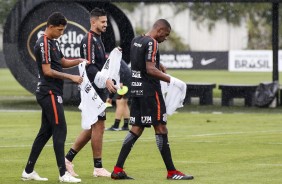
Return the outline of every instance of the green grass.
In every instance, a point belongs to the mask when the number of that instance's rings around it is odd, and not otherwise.
[[[207,184],[224,184],[228,183],[251,184],[266,183],[277,184],[281,183],[282,179],[281,171],[282,167],[281,154],[282,137],[281,114],[238,114],[234,113],[214,114],[207,113],[193,114],[185,112],[176,114],[170,117],[168,126],[170,144],[175,165],[181,171],[193,174],[195,176],[195,180],[188,183]],[[26,163],[33,140],[38,130],[40,123],[40,112],[0,112],[1,121],[0,128],[0,136],[1,140],[0,149],[0,157],[1,183],[10,184],[23,183],[20,180],[20,175]],[[127,181],[128,183],[137,184],[142,183],[146,184],[165,183],[172,183],[165,179],[166,171],[159,153],[156,146],[153,129],[147,129],[135,145],[125,164],[125,168],[129,175],[135,177],[135,181]],[[84,183],[121,183],[107,178],[92,178],[93,167],[90,144],[88,144],[77,156],[74,162],[75,166],[75,170],[80,176]],[[104,137],[103,160],[105,168],[112,170],[117,158],[124,136],[125,138],[126,132],[105,132]],[[58,178],[58,174],[52,146],[52,141],[49,141],[43,151],[39,159],[35,169],[42,175],[49,178],[51,183],[57,183]],[[74,112],[66,111],[68,127],[68,134],[66,144],[66,150],[68,150],[80,131],[80,112]],[[109,113],[108,118],[107,125],[109,127],[114,118],[113,113]]]
[[[282,141],[281,107],[264,109],[253,107],[245,107],[241,104],[230,107],[221,107],[219,102],[212,106],[199,106],[195,104],[187,105],[183,108],[179,109],[179,113],[169,117],[168,121],[169,137],[174,163],[179,170],[195,175],[195,180],[187,182],[179,180],[177,183],[213,184],[280,184],[282,180],[281,172],[282,168],[281,154],[282,146]],[[1,184],[11,184],[24,183],[19,179],[26,163],[32,144],[40,125],[40,109],[33,96],[18,84],[7,69],[0,69],[0,162]],[[173,183],[165,179],[166,173],[165,168],[155,142],[154,130],[148,128],[135,145],[125,164],[125,169],[129,175],[136,179],[132,181],[126,181],[126,183],[139,184]],[[224,71],[187,71],[171,70],[169,73],[187,82],[243,83],[255,84],[264,81],[270,81],[272,74],[260,73],[231,73]],[[93,166],[91,147],[89,143],[77,156],[74,161],[76,171],[82,179],[83,183],[125,183],[122,181],[114,181],[108,178],[92,178]],[[103,166],[111,171],[116,162],[126,132],[109,132],[104,133]],[[50,178],[48,183],[58,183],[58,173],[51,139],[41,154],[35,168],[42,176]],[[76,107],[66,106],[65,111],[68,127],[68,133],[66,141],[66,152],[68,150],[81,130],[80,121],[80,113]],[[114,120],[114,109],[110,109],[107,115],[106,127],[110,126]],[[24,182],[28,183],[43,183],[41,182]]]

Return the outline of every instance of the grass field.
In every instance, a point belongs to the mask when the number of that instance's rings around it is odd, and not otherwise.
[[[187,105],[168,119],[169,139],[175,165],[179,170],[194,175],[195,179],[191,181],[167,181],[165,168],[156,145],[153,129],[147,129],[135,145],[125,164],[125,169],[129,175],[136,179],[132,181],[114,181],[108,178],[92,178],[93,164],[90,143],[79,153],[74,161],[76,171],[80,176],[83,183],[122,183],[143,184],[170,183],[221,184],[280,184],[282,180],[282,140],[281,107],[273,109],[248,108],[243,106],[223,107],[219,105],[209,106],[194,105]],[[1,183],[6,184],[24,183],[19,179],[26,163],[32,143],[40,125],[40,110],[33,96],[19,86],[8,71],[1,69],[0,74],[0,158]],[[190,71],[187,79],[180,76],[186,76],[186,72],[180,71],[171,71],[174,75],[186,81],[196,82],[217,82],[224,83],[230,81],[237,83],[243,83],[248,76],[242,77],[237,74],[219,71],[206,72],[214,75],[214,81],[207,75],[205,80],[199,79],[206,73],[201,71]],[[104,136],[103,161],[104,167],[111,171],[115,163],[126,132],[106,132]],[[35,169],[41,175],[49,178],[49,183],[58,183],[58,174],[52,146],[52,140],[50,140],[42,152]],[[68,133],[66,143],[66,150],[68,150],[80,131],[80,113],[76,107],[66,107],[66,117],[68,125]],[[250,77],[250,83],[257,83],[261,81],[270,81],[270,73],[268,78],[263,73],[257,73],[255,77]],[[113,108],[107,115],[107,128],[111,125],[114,119]],[[41,182],[23,182],[27,183],[43,183]],[[220,78],[217,74],[226,76]]]

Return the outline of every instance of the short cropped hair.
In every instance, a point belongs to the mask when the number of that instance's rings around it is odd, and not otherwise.
[[[90,18],[94,17],[107,16],[107,14],[105,10],[103,9],[97,8],[97,7],[93,9],[90,13]]]
[[[154,23],[153,28],[156,28],[160,26],[164,26],[170,29],[171,29],[171,26],[169,22],[165,19],[159,19]]]
[[[61,13],[59,12],[55,12],[51,14],[48,18],[47,22],[47,26],[51,25],[55,26],[59,26],[61,25],[65,26],[67,25],[67,21],[65,16]]]

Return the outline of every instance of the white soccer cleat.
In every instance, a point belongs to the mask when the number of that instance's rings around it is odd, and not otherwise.
[[[79,176],[80,175],[76,174],[73,168],[74,168],[74,165],[71,163],[73,162],[71,162],[67,159],[65,157],[65,161],[66,169],[71,175],[75,177]]]
[[[101,168],[95,168],[94,166],[93,176],[96,177],[110,177],[111,175],[111,173],[106,170],[107,169]]]
[[[39,181],[48,181],[48,178],[43,178],[38,175],[39,174],[34,171],[33,172],[29,174],[25,172],[25,169],[22,174],[21,180],[22,179],[24,181],[32,180]]]
[[[77,183],[81,182],[81,179],[73,177],[67,170],[63,176],[59,176],[59,180],[60,182],[73,183]]]

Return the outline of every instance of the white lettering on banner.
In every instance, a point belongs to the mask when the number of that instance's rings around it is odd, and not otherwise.
[[[160,60],[162,64],[163,64],[168,68],[193,68],[193,58],[188,54],[161,54],[160,56]]]
[[[272,63],[273,65],[272,58],[272,51],[268,50],[239,50],[237,51],[229,51],[229,62],[228,67],[229,71],[244,71],[265,72],[272,71]]]
[[[83,40],[84,35],[82,34],[78,34],[77,31],[68,31],[68,32],[64,34],[59,38],[58,37],[58,41],[60,44],[60,48],[62,52],[66,58],[79,58],[80,56],[80,45],[82,38]],[[44,34],[44,31],[39,31],[37,34],[37,38],[38,38]]]

